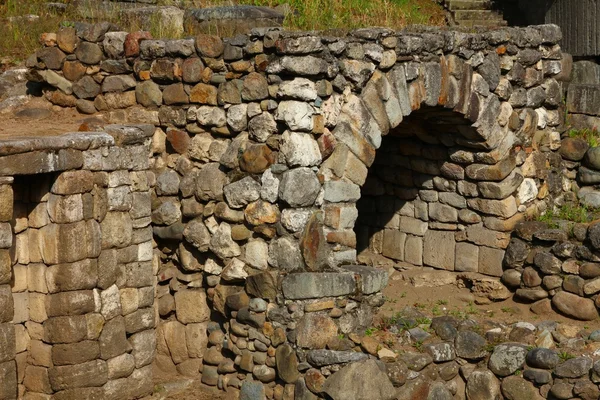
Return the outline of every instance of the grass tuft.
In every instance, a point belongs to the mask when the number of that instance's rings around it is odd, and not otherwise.
[[[574,138],[581,138],[587,141],[590,147],[598,147],[600,144],[600,134],[595,128],[593,129],[583,128],[585,129],[571,129],[568,133],[569,137]]]

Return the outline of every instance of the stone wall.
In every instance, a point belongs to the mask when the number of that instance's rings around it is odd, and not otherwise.
[[[75,107],[83,113],[101,113],[111,121],[148,122],[155,124],[150,165],[157,178],[150,204],[157,276],[157,363],[164,369],[194,376],[202,371],[202,382],[235,391],[255,390],[254,382],[269,395],[312,398],[302,375],[309,365],[319,367],[326,376],[340,368],[340,352],[312,359],[309,350],[347,350],[335,338],[368,327],[374,309],[384,301],[380,292],[387,282],[386,272],[356,265],[358,242],[395,260],[499,276],[509,233],[518,221],[562,197],[562,166],[552,163],[560,146],[561,90],[556,78],[561,71],[560,31],[553,25],[475,33],[435,31],[393,32],[383,29],[360,29],[343,39],[267,28],[226,39],[204,35],[182,40],[153,40],[147,32],[114,32],[111,24],[79,25],[46,36],[45,47],[28,59],[29,79],[48,83],[47,99],[57,105]],[[435,242],[443,252],[429,250]],[[364,208],[355,205],[363,194]]]
[[[3,224],[2,246],[11,249],[2,251],[2,338],[0,342],[2,373],[0,392],[5,399],[25,398],[127,398],[140,397],[151,392],[153,387],[151,369],[156,347],[155,333],[154,286],[150,189],[153,184],[153,174],[148,172],[150,137],[155,129],[151,126],[128,127],[112,125],[105,128],[108,133],[79,133],[53,137],[1,140],[0,161]]]
[[[596,252],[600,243],[597,236],[600,225],[596,222],[589,224],[564,221],[556,221],[550,224],[539,221],[528,221],[518,225],[507,249],[503,282],[508,286],[516,289],[516,296],[524,301],[534,303],[531,308],[540,312],[551,309],[551,305],[556,309],[567,316],[581,320],[594,320],[598,318],[598,292],[600,292],[598,266]]]

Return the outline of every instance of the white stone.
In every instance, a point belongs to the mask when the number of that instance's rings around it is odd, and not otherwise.
[[[275,118],[280,121],[284,121],[291,130],[296,131],[311,131],[313,128],[313,118],[314,110],[312,106],[303,102],[292,100],[280,102],[275,115]]]
[[[283,82],[279,87],[278,94],[277,92],[278,97],[297,99],[307,101],[311,101],[317,99],[317,93],[314,82],[308,79],[304,78],[295,78],[294,80],[290,81]]]
[[[246,130],[248,123],[247,110],[248,106],[245,104],[241,104],[237,105],[232,105],[227,111],[227,123],[232,130],[236,132],[240,132]]]
[[[204,268],[204,272],[214,275],[220,275],[223,270],[223,267],[219,265],[216,261],[211,258],[209,258],[205,263]]]
[[[221,278],[226,281],[235,281],[244,280],[248,277],[248,273],[244,269],[245,263],[237,258],[232,258],[230,262],[226,266],[223,270],[221,274]]]
[[[519,187],[517,191],[517,198],[520,204],[524,204],[536,198],[538,194],[538,189],[535,180],[531,178],[525,178]]]
[[[315,210],[311,209],[303,209],[287,208],[282,211],[281,218],[281,222],[284,227],[288,230],[292,232],[298,232],[302,230],[305,226],[308,220]]]
[[[149,242],[145,242],[138,245],[138,261],[152,261],[153,256],[153,252],[152,241],[147,241]]]
[[[282,144],[280,148],[281,153],[283,154],[289,166],[311,166],[319,164],[322,158],[317,142],[311,134],[307,134],[296,132],[285,131],[282,136]]]
[[[107,55],[111,58],[119,58],[123,56],[125,39],[129,32],[108,32],[104,34],[103,48]]]
[[[223,221],[215,232],[211,239],[209,248],[217,256],[222,259],[230,258],[239,256],[241,252],[240,246],[231,238],[231,226]]]
[[[273,116],[268,112],[264,112],[252,118],[249,123],[248,126],[249,133],[251,137],[259,142],[265,142],[268,138],[268,137],[277,132],[277,124]]]
[[[105,290],[100,293],[101,301],[101,313],[107,321],[118,315],[121,315],[122,312],[121,305],[119,288],[114,284]]]
[[[546,109],[542,108],[539,108],[535,110],[535,111],[538,117],[538,120],[537,125],[539,129],[543,129],[546,127],[547,123],[548,117]]]
[[[260,193],[261,198],[266,201],[273,203],[277,201],[278,197],[279,183],[279,178],[275,177],[270,169],[267,169],[261,177],[261,183],[262,185]]]
[[[344,103],[344,99],[342,95],[334,94],[321,104],[321,111],[323,115],[325,122],[325,126],[330,128],[335,126],[338,122],[341,111]]]
[[[248,242],[245,246],[245,255],[244,259],[247,264],[252,267],[261,270],[266,270],[268,267],[267,259],[268,260],[268,244],[261,239],[256,239]]]
[[[198,123],[201,125],[210,126],[224,126],[226,123],[226,116],[225,112],[222,108],[218,107],[206,106],[202,106],[198,108],[196,115]]]

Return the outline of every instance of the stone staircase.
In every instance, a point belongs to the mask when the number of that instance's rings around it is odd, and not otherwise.
[[[444,0],[444,5],[449,11],[452,17],[451,21],[454,25],[467,27],[484,26],[489,27],[506,26],[507,22],[503,18],[502,13],[494,8],[494,0]]]

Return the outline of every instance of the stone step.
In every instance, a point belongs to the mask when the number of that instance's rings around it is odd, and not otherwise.
[[[487,10],[461,10],[454,12],[454,18],[456,21],[473,20],[502,20],[503,16],[499,13],[495,11]]]
[[[494,27],[507,26],[507,21],[503,20],[465,20],[461,21],[457,21],[458,26],[469,27],[475,27],[479,26],[484,27]]]
[[[460,10],[487,10],[491,9],[492,3],[490,0],[448,0],[448,6],[449,10],[453,11]]]

